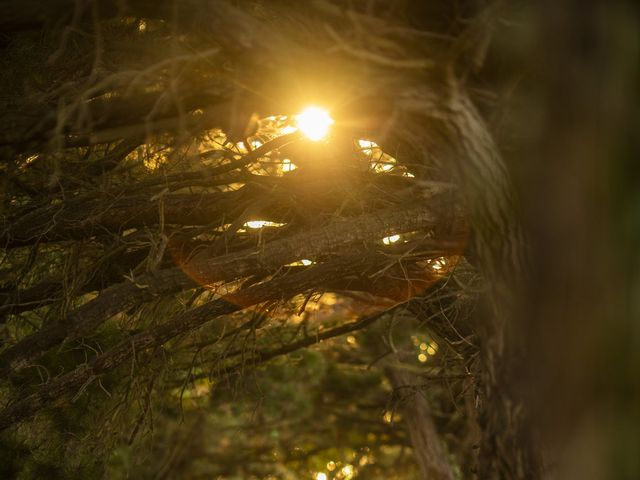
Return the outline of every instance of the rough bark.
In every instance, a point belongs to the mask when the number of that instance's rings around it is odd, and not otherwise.
[[[447,134],[447,148],[442,153],[444,158],[452,161],[470,212],[474,260],[487,279],[490,293],[487,310],[477,319],[482,361],[478,366],[479,391],[481,400],[479,421],[483,432],[479,460],[478,477],[485,479],[537,479],[541,473],[539,450],[534,441],[529,408],[520,386],[523,381],[526,352],[522,337],[522,326],[518,317],[517,303],[521,297],[526,269],[525,249],[511,182],[505,165],[484,122],[469,99],[456,83],[452,82],[445,107],[442,126]]]
[[[418,144],[423,153],[433,157],[456,178],[468,212],[471,231],[470,259],[485,277],[489,291],[483,308],[476,313],[474,321],[481,348],[481,356],[476,365],[477,391],[479,398],[479,422],[483,430],[477,475],[483,479],[534,479],[540,476],[540,458],[531,428],[530,413],[521,389],[525,367],[526,356],[517,306],[523,291],[527,269],[526,250],[511,181],[505,164],[482,117],[453,73],[445,71],[438,90],[417,87],[407,91],[395,102],[402,107],[404,124],[415,125],[414,129],[405,129],[396,134],[390,141],[408,141],[417,137],[422,128],[427,132]]]

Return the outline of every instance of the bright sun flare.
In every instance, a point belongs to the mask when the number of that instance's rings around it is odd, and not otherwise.
[[[329,129],[334,122],[326,110],[316,107],[309,107],[296,116],[296,123],[299,130],[312,141],[318,141],[324,138],[328,135]]]

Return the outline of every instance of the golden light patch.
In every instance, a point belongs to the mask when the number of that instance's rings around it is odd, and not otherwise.
[[[283,159],[282,162],[282,171],[286,173],[286,172],[290,172],[296,169],[298,167],[293,163],[292,163],[290,159]]]
[[[395,234],[390,236],[382,238],[382,240],[383,244],[388,245],[390,245],[399,241],[401,237],[399,234]]]
[[[245,223],[244,226],[253,229],[259,229],[265,227],[279,227],[285,225],[282,223],[280,223],[262,220],[253,220],[255,221],[250,221]]]
[[[301,260],[285,265],[288,266],[308,266],[316,263],[311,260],[307,259],[301,259]]]

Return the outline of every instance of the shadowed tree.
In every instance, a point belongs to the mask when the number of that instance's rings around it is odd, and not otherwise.
[[[523,72],[517,60],[502,67],[499,60],[513,53],[499,41],[515,34],[504,16],[521,14],[478,2],[342,2],[112,1],[2,2],[1,95],[3,128],[0,139],[3,197],[1,229],[2,407],[0,417],[8,476],[201,478],[430,478],[535,479],[544,475],[543,450],[537,440],[550,430],[540,419],[530,356],[539,338],[553,347],[552,327],[531,334],[547,307],[556,312],[558,297],[540,287],[538,266],[550,249],[541,234],[553,235],[563,224],[532,209],[534,194],[523,187],[525,216],[487,119],[500,118],[501,103],[490,96]],[[306,121],[300,113],[311,104],[330,112]],[[521,58],[536,58],[528,41],[516,39]],[[531,11],[519,32],[539,28]],[[596,29],[587,21],[575,28],[578,36]],[[550,373],[558,356],[552,350],[543,372]],[[578,277],[558,263],[558,276]],[[526,247],[525,229],[535,237],[530,250]],[[552,79],[537,90],[555,92]],[[509,111],[516,126],[525,114]],[[516,146],[536,150],[520,138]],[[585,103],[578,90],[573,104]],[[591,354],[575,351],[575,361]]]

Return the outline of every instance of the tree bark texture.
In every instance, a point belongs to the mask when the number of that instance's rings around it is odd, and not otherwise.
[[[476,314],[475,324],[481,347],[481,356],[477,364],[477,388],[480,404],[481,447],[479,456],[478,477],[484,479],[534,479],[540,476],[540,459],[531,428],[528,407],[521,387],[524,379],[526,353],[523,340],[521,320],[518,316],[518,306],[523,290],[527,273],[526,249],[518,216],[518,209],[507,169],[485,123],[461,85],[449,72],[439,90],[419,89],[407,90],[398,100],[406,116],[403,123],[417,125],[415,129],[424,129],[422,151],[450,170],[459,183],[472,228],[470,257],[485,277],[489,291],[486,306]],[[405,130],[399,136],[415,137],[418,133]]]

